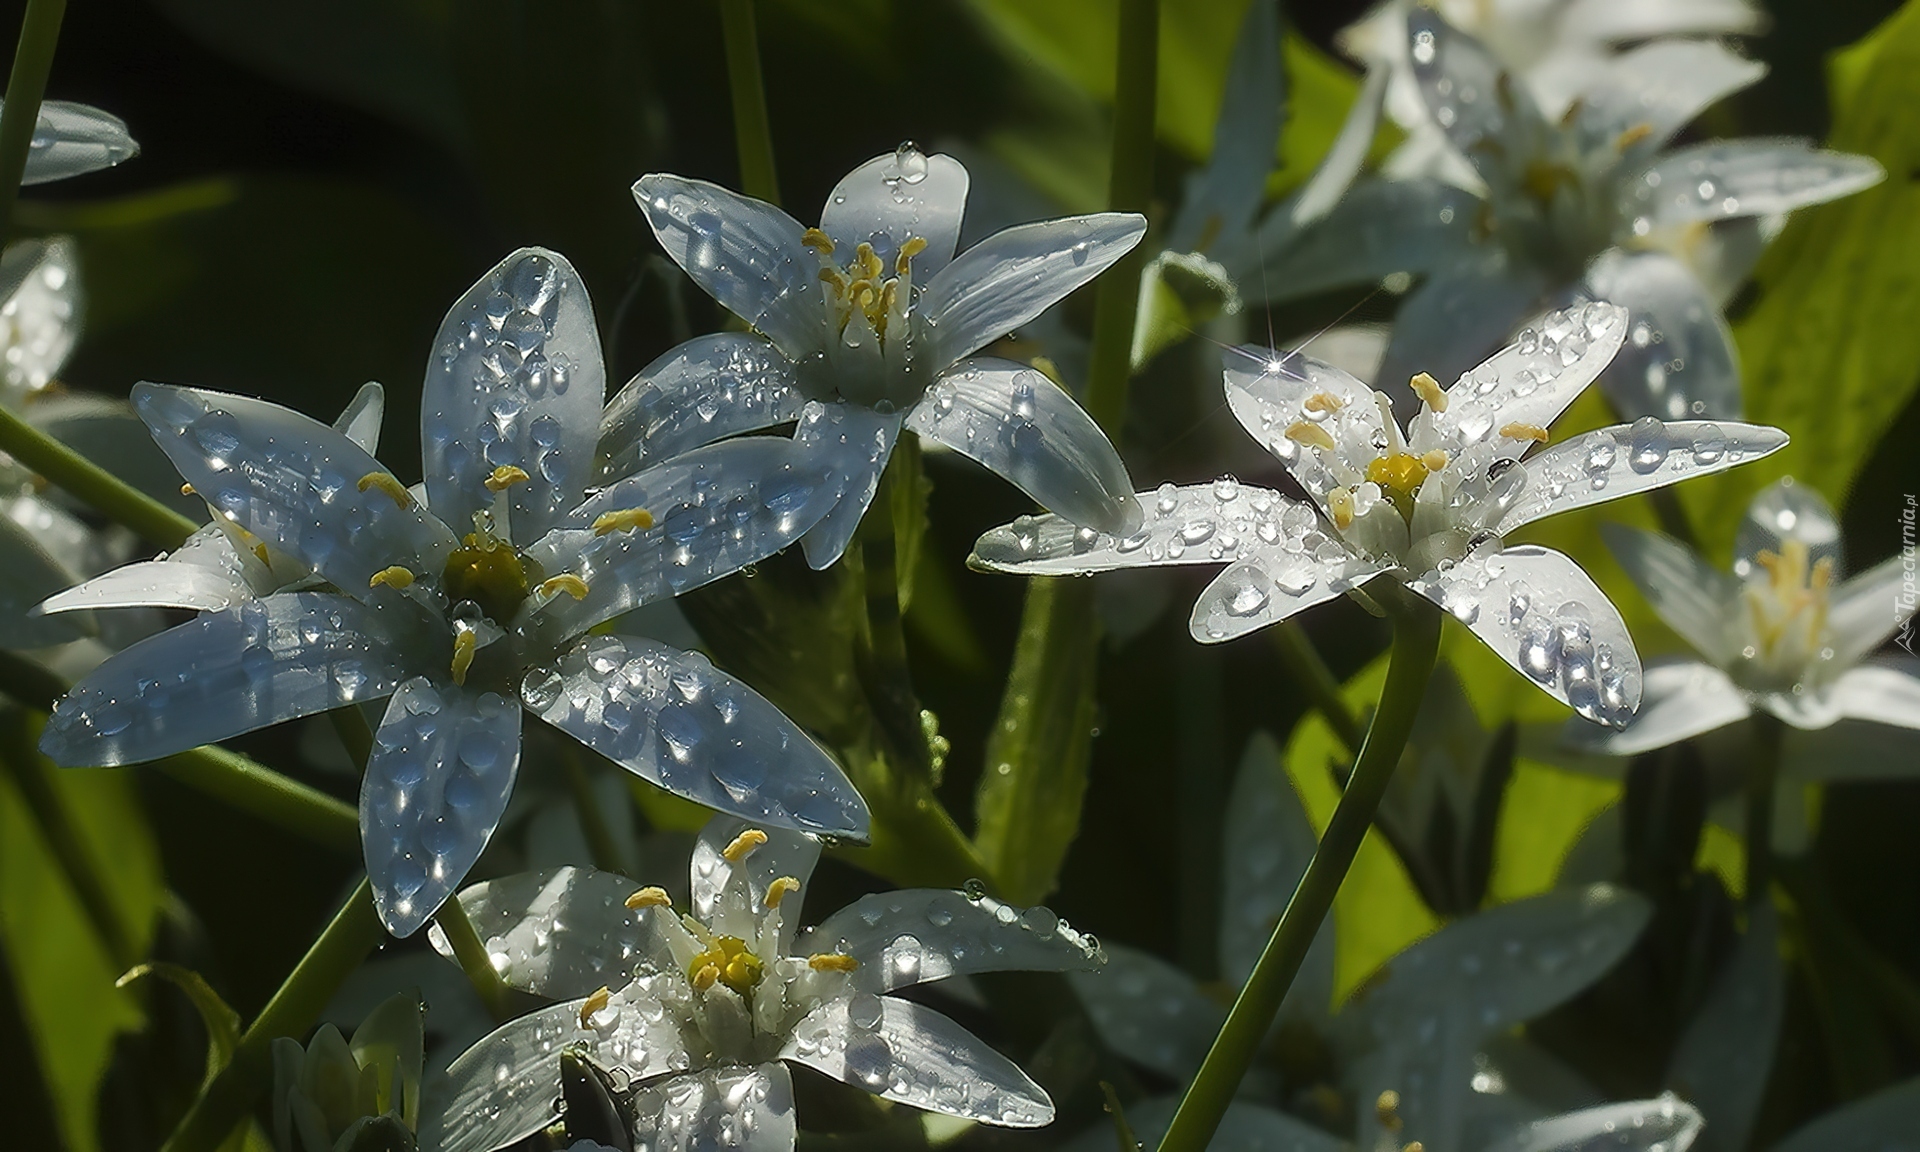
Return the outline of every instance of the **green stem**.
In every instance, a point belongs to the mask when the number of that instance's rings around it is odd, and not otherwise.
[[[1110,1115],[1117,1146],[1121,1152],[1139,1152],[1141,1146],[1125,1115],[1124,1109],[1113,1085],[1109,1082],[1102,1080],[1099,1085],[1104,1097],[1104,1108]]]
[[[67,0],[28,0],[0,115],[0,242],[11,234],[12,217],[59,36]]]
[[[1116,93],[1108,207],[1114,211],[1146,213],[1150,207],[1153,183],[1158,51],[1159,0],[1121,0],[1116,73]],[[1147,254],[1139,244],[1101,276],[1096,288],[1095,313],[1088,377],[1087,409],[1116,442],[1125,419],[1140,276]]]
[[[1761,709],[1755,713],[1750,722],[1752,744],[1745,783],[1745,855],[1743,888],[1747,902],[1758,903],[1768,899],[1772,876],[1772,850],[1774,805],[1783,731],[1782,721]]]
[[[1280,657],[1297,684],[1305,690],[1314,708],[1318,710],[1349,752],[1360,746],[1363,734],[1359,720],[1346,702],[1339,683],[1302,626],[1293,620],[1286,620],[1269,629]]]
[[[593,864],[600,871],[626,874],[629,866],[623,862],[619,848],[603,815],[584,764],[573,741],[568,741],[558,757]]]
[[[1440,622],[1436,609],[1396,586],[1375,597],[1387,607],[1394,624],[1394,640],[1385,686],[1346,789],[1302,879],[1161,1142],[1158,1152],[1199,1152],[1207,1146],[1280,1007],[1350,867],[1406,743],[1438,653]]]
[[[922,778],[931,778],[931,750],[922,724],[921,707],[912,687],[898,589],[898,543],[895,502],[903,485],[910,492],[916,477],[902,474],[915,464],[906,451],[896,451],[883,471],[875,495],[859,531],[868,633],[865,645],[858,651],[857,668],[883,739],[905,767]]]
[[[230,1063],[207,1085],[163,1147],[161,1152],[211,1152],[244,1120],[255,1099],[269,1086],[272,1073],[271,1044],[275,1038],[302,1035],[310,1028],[343,982],[381,941],[384,933],[373,906],[370,885],[364,878],[242,1037]]]
[[[724,46],[743,189],[744,193],[776,206],[780,200],[758,44],[753,0],[720,0]]]
[[[57,440],[22,420],[18,414],[0,407],[0,448],[27,467],[158,548],[170,550],[179,547],[200,525],[116,477]]]
[[[501,982],[484,945],[456,896],[450,896],[434,915],[445,935],[459,965],[495,1020],[503,1022],[510,1017],[505,987]]]

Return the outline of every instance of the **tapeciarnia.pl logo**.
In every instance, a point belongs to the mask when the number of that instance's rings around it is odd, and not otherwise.
[[[1903,577],[1894,607],[1899,626],[1893,642],[1911,656],[1915,655],[1916,602],[1920,602],[1920,586],[1917,586],[1916,571],[1920,564],[1916,551],[1916,515],[1920,510],[1920,501],[1913,492],[1905,495],[1905,503],[1899,515]]]

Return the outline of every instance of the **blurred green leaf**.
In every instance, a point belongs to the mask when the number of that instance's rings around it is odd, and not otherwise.
[[[167,962],[152,962],[135,966],[116,981],[116,987],[123,988],[147,976],[155,976],[173,984],[185,994],[199,1014],[208,1036],[208,1055],[202,1083],[209,1083],[229,1062],[240,1038],[241,1021],[239,1016],[199,973],[181,965]]]

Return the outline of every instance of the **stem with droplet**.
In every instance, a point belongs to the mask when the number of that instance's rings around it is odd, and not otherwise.
[[[776,206],[780,200],[758,44],[753,0],[720,0],[723,36],[743,192]]]
[[[57,44],[67,0],[28,0],[0,115],[0,242],[11,234],[11,221]]]
[[[0,408],[0,448],[30,469],[156,547],[169,550],[179,547],[200,525],[106,471],[71,448],[29,424],[9,409]]]

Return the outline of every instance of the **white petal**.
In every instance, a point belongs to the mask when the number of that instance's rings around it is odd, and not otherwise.
[[[707,822],[698,835],[690,861],[692,914],[716,933],[753,941],[757,925],[768,910],[765,903],[767,889],[775,879],[785,877],[798,881],[803,889],[792,896],[794,904],[781,903],[783,913],[776,951],[780,956],[789,954],[802,898],[820,856],[821,843],[811,836],[780,827],[761,829],[754,821],[721,815]],[[726,859],[723,851],[748,829],[759,831],[768,838],[737,864]]]
[[[151,760],[287,720],[385,696],[404,678],[394,645],[378,612],[342,596],[323,593],[284,593],[204,615],[132,645],[94,670],[59,703],[42,737],[41,749],[58,764],[108,766]]]
[[[1310,556],[1333,538],[1310,506],[1290,500],[1269,489],[1243,485],[1229,477],[1212,483],[1179,487],[1170,484],[1137,497],[1146,514],[1141,530],[1125,537],[1101,533],[1054,515],[1027,516],[981,535],[968,562],[974,567],[1028,575],[1062,575],[1151,566],[1224,563],[1273,548]]]
[[[1914,616],[1914,606],[1903,599],[1902,590],[1910,576],[1907,559],[1897,553],[1878,565],[1846,581],[1833,591],[1828,619],[1835,666],[1845,667],[1875,650],[1890,637],[1907,630]],[[1906,647],[1911,652],[1913,641],[1909,640]]]
[[[1044,907],[1021,909],[986,896],[975,900],[962,892],[934,889],[913,889],[868,895],[841,909],[804,934],[796,950],[798,954],[841,953],[861,961],[851,977],[851,987],[878,994],[910,985],[973,973],[1010,970],[1049,971],[1097,970],[1105,961],[1097,945]]]
[[[603,986],[618,988],[629,979],[636,964],[648,960],[671,967],[671,955],[644,947],[654,940],[646,925],[663,912],[655,909],[631,910],[624,902],[641,887],[633,879],[589,868],[564,867],[550,871],[521,873],[473,885],[459,892],[460,904],[490,954],[503,984],[548,998],[583,998]],[[428,930],[429,941],[442,956],[453,959],[453,951],[437,921]]]
[[[1573,0],[1566,8],[1562,26],[1565,35],[1600,41],[1633,41],[1668,35],[1757,33],[1766,29],[1766,18],[1762,10],[1747,0]]]
[[[898,149],[867,161],[843,177],[830,194],[821,213],[821,229],[842,249],[834,254],[844,264],[859,243],[870,243],[885,266],[893,268],[899,247],[910,237],[924,238],[928,246],[912,260],[915,277],[923,283],[951,261],[959,236],[969,183],[967,171],[959,161],[946,154],[926,155],[908,143]]]
[[[1844,717],[1837,698],[1829,691],[1814,690],[1797,694],[1790,691],[1777,691],[1758,696],[1757,705],[1794,728],[1807,730],[1824,728],[1837,722]]]
[[[1374,283],[1395,272],[1424,273],[1450,266],[1472,250],[1471,229],[1480,207],[1475,194],[1435,179],[1417,178],[1406,180],[1364,179],[1352,185],[1322,219],[1297,223],[1284,205],[1268,215],[1254,238],[1262,266],[1241,276],[1240,289],[1247,300],[1278,302],[1299,298],[1335,287]]]
[[[1508,165],[1534,153],[1542,136],[1548,131],[1528,86],[1511,78],[1497,58],[1478,41],[1451,26],[1430,10],[1414,9],[1408,16],[1413,71],[1431,119],[1445,131],[1454,148],[1471,162],[1492,188],[1510,187],[1520,174],[1508,171]]]
[[[1880,183],[1886,172],[1869,157],[1816,149],[1804,141],[1749,138],[1700,144],[1667,153],[1637,179],[1626,183],[1620,191],[1618,211],[1624,231],[1635,236],[1679,224],[1732,217],[1771,215],[1843,197]]]
[[[1717,1147],[1745,1148],[1764,1097],[1785,1007],[1785,974],[1778,948],[1778,916],[1770,900],[1749,904],[1749,926],[1729,958],[1723,963],[1704,1002],[1679,1039],[1668,1069],[1667,1085],[1694,1104],[1715,1126]]]
[[[1534,442],[1501,434],[1511,424],[1547,429],[1611,361],[1627,335],[1626,310],[1603,302],[1550,312],[1521,330],[1514,342],[1462,376],[1447,389],[1447,410],[1433,416],[1433,426],[1443,436],[1440,445],[1456,452],[1468,445],[1491,442],[1499,458],[1518,458]]]
[[[1567,721],[1566,742],[1577,750],[1615,756],[1630,756],[1664,747],[1745,719],[1752,713],[1744,695],[1720,669],[1690,660],[1668,658],[1650,663],[1645,669],[1641,707],[1624,729],[1613,729],[1577,720]]]
[[[765,338],[744,333],[719,333],[690,340],[666,352],[642,369],[608,404],[602,422],[600,453],[607,458],[603,473],[614,480],[716,440],[797,419],[805,399],[793,386],[791,361]]]
[[[1616,425],[1586,433],[1552,445],[1520,463],[1527,480],[1494,529],[1504,536],[1524,525],[1566,511],[1597,504],[1725,470],[1763,457],[1787,445],[1787,433],[1772,427],[1734,422],[1681,421],[1665,422],[1646,416],[1631,425]]]
[[[1140,528],[1141,515],[1126,468],[1105,433],[1071,396],[1035,369],[1010,361],[980,358],[960,362],[940,376],[925,397],[907,415],[906,426],[923,437],[951,447],[1018,486],[1044,508],[1101,531],[1127,535]]]
[[[1236,1100],[1228,1105],[1208,1146],[1211,1152],[1350,1152],[1350,1144],[1287,1114],[1259,1104]],[[1135,1136],[1147,1148],[1155,1147],[1168,1129],[1181,1099],[1177,1095],[1142,1099],[1125,1105],[1125,1115]],[[1065,1152],[1112,1152],[1116,1145],[1112,1124],[1104,1119],[1063,1147]]]
[[[642,1083],[633,1101],[633,1136],[636,1146],[652,1152],[793,1152],[797,1131],[790,1074],[785,1066],[777,1061],[753,1067],[717,1067]]]
[[[370,381],[362,385],[334,423],[334,427],[345,435],[370,455],[377,455],[385,408],[384,387],[377,382]]]
[[[1348,553],[1330,540],[1328,545],[1313,555],[1268,548],[1239,561],[1220,573],[1199,595],[1190,614],[1189,633],[1197,642],[1220,643],[1287,619],[1305,609],[1349,592],[1387,569],[1388,565]],[[1337,553],[1333,559],[1323,558],[1326,553]]]
[[[1317,502],[1340,482],[1319,460],[1286,434],[1302,422],[1324,431],[1340,446],[1356,450],[1387,434],[1371,388],[1335,366],[1300,353],[1275,351],[1250,345],[1229,351],[1223,356],[1225,392],[1231,410],[1247,432],[1284,463],[1293,476]],[[1327,414],[1324,404],[1312,411],[1304,407],[1308,399],[1330,397],[1336,410]]]
[[[0,648],[13,649],[36,648],[75,640],[91,631],[92,621],[85,617],[65,619],[29,614],[34,607],[69,586],[77,574],[53,560],[28,531],[8,517],[0,516],[0,554],[6,558],[0,565]]]
[[[1284,767],[1278,745],[1264,732],[1258,732],[1248,742],[1225,810],[1222,834],[1223,883],[1220,901],[1219,960],[1222,978],[1231,986],[1239,988],[1250,974],[1318,845],[1318,839]],[[1281,1009],[1281,1020],[1291,1015],[1320,1023],[1331,1010],[1334,973],[1334,930],[1330,919],[1320,930]]]
[[[1098,972],[1074,973],[1069,978],[1102,1041],[1114,1052],[1174,1080],[1184,1082],[1198,1070],[1227,1014],[1225,1007],[1205,994],[1189,974],[1154,955],[1121,944],[1107,946],[1108,964]]]
[[[1524,319],[1536,313],[1549,286],[1540,272],[1514,259],[1502,249],[1490,246],[1435,272],[1405,297],[1396,315],[1388,347],[1374,382],[1393,399],[1404,422],[1417,410],[1417,401],[1407,384],[1415,374],[1424,372],[1439,380],[1460,380],[1514,332]],[[1470,412],[1492,400],[1469,405]]]
[[[70,237],[58,236],[44,239],[21,240],[7,246],[0,260],[0,340],[7,353],[0,365],[0,399],[12,407],[46,387],[67,361],[80,334],[83,302],[77,247]]]
[[[1248,5],[1233,46],[1207,164],[1188,178],[1178,213],[1168,230],[1167,248],[1177,252],[1205,250],[1224,256],[1230,255],[1222,241],[1232,244],[1242,242],[1264,197],[1267,176],[1275,166],[1284,90],[1276,0],[1256,0]]]
[[[388,470],[342,433],[283,407],[252,398],[142,382],[133,389],[133,403],[181,474],[210,505],[268,544],[307,563],[350,596],[368,598],[371,575],[397,564],[421,574],[440,572],[457,541],[442,521],[411,500],[404,508],[380,486],[358,487],[362,478]]]
[[[49,598],[40,606],[47,615],[92,608],[165,607],[202,611],[218,611],[254,598],[253,589],[242,575],[237,560],[231,568],[217,568],[171,558],[133,563],[117,568]],[[19,576],[18,572],[8,571],[0,580]],[[0,592],[0,605],[5,603],[4,592]]]
[[[778,208],[706,182],[662,174],[644,176],[631,189],[663,249],[707,294],[770,338],[790,357],[800,358],[818,349],[827,331],[817,284],[819,261],[802,243],[803,227]]]
[[[1705,1125],[1699,1111],[1669,1094],[1654,1099],[1602,1105],[1534,1122],[1487,1152],[1595,1152],[1602,1148],[1624,1152],[1685,1152]]]
[[[1766,72],[1765,64],[1745,59],[1713,40],[1658,40],[1637,47],[1607,62],[1601,77],[1581,90],[1576,122],[1590,149],[1613,147],[1626,163],[1652,154],[1704,110],[1726,96],[1758,81]],[[1634,136],[1624,148],[1618,145],[1621,134],[1631,131]]]
[[[1735,535],[1733,573],[1742,579],[1756,572],[1755,557],[1763,550],[1780,555],[1789,540],[1805,546],[1811,563],[1830,558],[1837,570],[1843,565],[1841,528],[1833,509],[1817,491],[1786,477],[1755,494]]]
[[[1692,549],[1660,534],[1608,523],[1600,527],[1610,551],[1663,621],[1715,665],[1728,665],[1739,653],[1730,631],[1741,591],[1739,582],[1701,559]]]
[[[927,328],[926,347],[918,353],[930,372],[953,363],[1039,316],[1043,311],[1098,275],[1138,243],[1145,231],[1145,219],[1133,213],[1100,213],[1025,224],[999,232],[969,249],[925,283],[914,304]]]
[[[1920,729],[1920,663],[1909,658],[1886,663],[1869,663],[1846,670],[1828,689],[1828,694],[1846,717],[1913,729]]]
[[[1614,606],[1580,566],[1560,552],[1529,545],[1471,554],[1445,573],[1430,573],[1414,585],[1415,589],[1456,616],[1498,655],[1553,697],[1571,705],[1584,719],[1623,727],[1641,702],[1641,665],[1631,637]]]
[[[522,701],[530,711],[652,783],[717,810],[778,827],[862,840],[867,836],[867,808],[833,760],[769,702],[701,657],[635,637],[597,635],[584,638],[552,668],[534,668],[521,686]]]
[[[1305,227],[1325,217],[1344,196],[1362,167],[1375,135],[1391,71],[1388,67],[1373,66],[1368,68],[1360,91],[1342,123],[1337,135],[1306,184],[1291,203],[1291,223],[1297,227]]]
[[[1910,1152],[1915,1147],[1914,1136],[1920,1128],[1920,1079],[1909,1079],[1872,1095],[1834,1109],[1800,1128],[1773,1146],[1772,1152],[1835,1152],[1848,1149],[1871,1149],[1880,1152]]]
[[[511,794],[520,756],[521,711],[514,701],[416,677],[398,687],[376,731],[360,795],[360,820],[368,875],[381,919],[393,935],[403,938],[415,932],[459,885],[490,839]]]
[[[1680,261],[1663,252],[1627,252],[1617,248],[1602,253],[1588,269],[1586,287],[1594,297],[1628,308],[1628,339],[1600,379],[1616,412],[1627,417],[1737,419],[1742,411],[1739,370],[1732,335],[1704,284]]]
[[[845,550],[873,498],[903,421],[900,415],[882,414],[856,404],[810,402],[802,413],[794,439],[809,462],[822,465],[841,492],[837,502],[802,539],[809,565],[816,570],[831,566]]]
[[[1054,1109],[1045,1092],[1015,1065],[945,1016],[914,1003],[863,992],[822,1004],[796,1026],[780,1056],[885,1098],[926,1110],[1008,1127],[1040,1127],[1052,1121]]]
[[[63,101],[43,101],[40,107],[21,184],[30,185],[55,181],[115,166],[139,153],[139,147],[129,134],[125,123],[115,116],[88,105]]]

